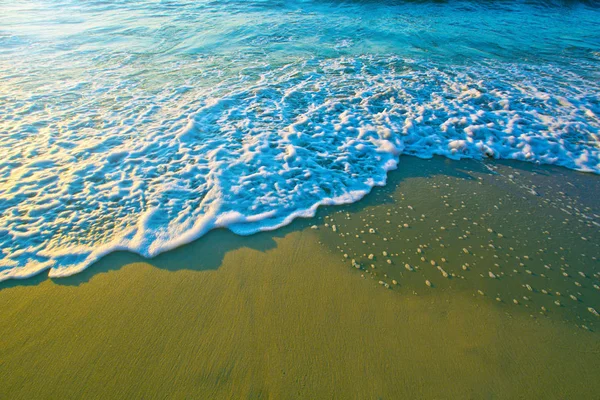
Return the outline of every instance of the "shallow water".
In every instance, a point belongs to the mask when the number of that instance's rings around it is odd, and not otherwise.
[[[0,279],[26,277],[50,268],[50,277],[77,273],[108,252],[123,248],[149,257],[191,241],[212,228],[226,226],[241,235],[278,227],[298,216],[312,216],[318,205],[354,202],[386,180],[386,171],[396,167],[401,153],[427,157],[437,154],[453,158],[494,157],[552,164],[595,173],[600,172],[599,119],[600,10],[585,2],[553,2],[229,1],[193,1],[52,2],[18,1],[0,4],[0,206]]]

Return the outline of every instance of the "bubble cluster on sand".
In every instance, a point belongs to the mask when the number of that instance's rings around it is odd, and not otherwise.
[[[600,303],[599,285],[600,281],[598,229],[600,225],[600,211],[595,203],[598,187],[590,186],[592,176],[584,177],[569,173],[566,180],[554,169],[549,173],[517,169],[506,165],[484,164],[469,173],[459,172],[435,159],[432,168],[422,177],[402,180],[398,187],[381,189],[373,194],[364,209],[358,209],[354,219],[339,218],[345,211],[333,212],[324,218],[331,223],[337,223],[345,241],[337,244],[338,249],[359,260],[371,254],[383,254],[383,258],[370,259],[371,267],[362,269],[363,277],[393,283],[392,288],[400,293],[427,294],[422,289],[423,282],[433,290],[457,290],[469,292],[483,300],[491,299],[505,307],[515,307],[534,316],[554,317],[571,322],[587,330],[596,330],[598,322],[594,317]],[[379,235],[366,243],[352,240],[353,232],[375,226]],[[418,207],[408,208],[407,203],[421,202]],[[333,235],[326,242],[336,243],[337,239]],[[427,218],[421,218],[421,210],[427,210]],[[403,229],[403,223],[410,223],[411,229]],[[590,240],[580,241],[582,235]],[[382,241],[383,234],[390,240]]]

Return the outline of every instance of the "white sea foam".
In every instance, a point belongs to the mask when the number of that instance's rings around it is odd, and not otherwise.
[[[127,250],[151,257],[191,241],[220,226],[242,235],[278,228],[298,217],[311,217],[319,206],[354,202],[366,195],[374,186],[385,185],[387,172],[397,167],[400,153],[427,158],[437,154],[455,159],[491,157],[559,165],[577,170],[600,173],[599,129],[600,93],[598,82],[552,65],[538,66],[499,63],[441,67],[395,57],[311,59],[278,67],[252,66],[220,81],[218,68],[202,71],[205,86],[182,85],[186,90],[173,89],[166,81],[150,94],[134,83],[105,81],[79,83],[61,94],[73,98],[68,102],[34,94],[12,94],[0,130],[8,133],[0,145],[4,156],[0,163],[0,248],[4,256],[0,264],[0,280],[30,276],[48,268],[52,277],[66,276],[81,271],[102,256],[116,250]]]

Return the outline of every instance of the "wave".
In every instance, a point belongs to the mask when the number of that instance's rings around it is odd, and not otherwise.
[[[535,65],[484,62],[462,66],[442,66],[391,56],[364,56],[304,60],[277,67],[260,64],[239,68],[237,75],[220,79],[221,60],[216,60],[214,69],[200,72],[205,87],[170,87],[154,92],[129,90],[125,82],[113,83],[110,90],[82,84],[68,89],[72,100],[59,107],[50,97],[27,101],[7,100],[11,124],[2,146],[6,156],[0,163],[0,245],[4,258],[0,262],[0,280],[27,277],[48,269],[50,278],[76,274],[112,250],[127,250],[149,258],[198,238],[213,228],[224,227],[242,235],[279,228],[296,218],[313,216],[318,206],[355,202],[386,181],[387,172],[397,167],[401,153],[425,158],[440,155],[454,159],[491,157],[557,165],[581,171],[600,173],[600,90],[593,66],[580,64],[580,72],[553,65]]]

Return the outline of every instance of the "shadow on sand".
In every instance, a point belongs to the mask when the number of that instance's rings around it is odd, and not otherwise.
[[[52,279],[48,277],[48,271],[26,279],[0,282],[0,290],[18,286],[35,286],[49,279],[60,285],[77,286],[90,281],[95,275],[118,270],[131,263],[145,263],[161,269],[171,271],[188,270],[201,271],[218,269],[222,264],[224,256],[231,251],[242,248],[248,248],[259,251],[267,251],[276,247],[277,243],[275,239],[284,237],[293,232],[306,229],[328,214],[339,211],[353,213],[367,207],[392,203],[394,193],[403,180],[415,178],[430,178],[441,175],[470,180],[475,179],[473,174],[492,174],[483,161],[471,160],[453,161],[443,157],[436,157],[426,160],[404,155],[400,160],[398,169],[388,174],[387,186],[374,188],[372,192],[359,202],[341,206],[330,206],[320,207],[315,218],[297,219],[289,225],[273,231],[262,232],[249,236],[239,236],[226,229],[217,229],[186,245],[161,254],[151,259],[147,259],[134,253],[121,251],[108,254],[78,274],[68,277]]]

